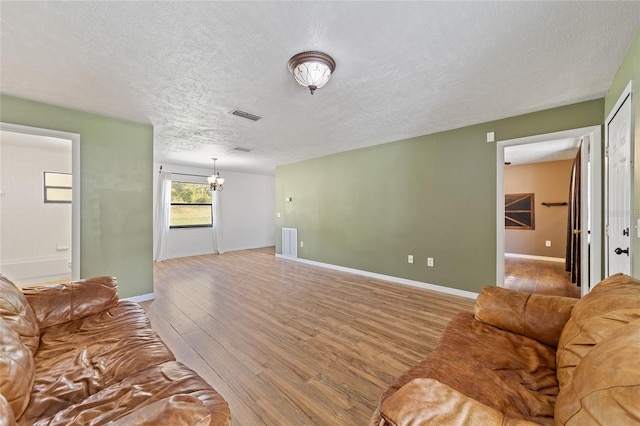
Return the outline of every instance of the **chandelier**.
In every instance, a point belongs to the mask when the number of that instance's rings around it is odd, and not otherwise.
[[[223,190],[223,186],[225,179],[221,177],[220,176],[219,172],[216,172],[216,168],[215,163],[216,165],[217,158],[212,158],[212,159],[214,163],[214,170],[213,175],[209,176],[207,180],[210,186],[210,191],[221,191]]]
[[[315,90],[323,87],[329,80],[336,66],[335,61],[328,55],[324,53],[316,51],[307,51],[295,55],[288,61],[288,67],[297,83],[304,87],[307,87],[313,96]]]

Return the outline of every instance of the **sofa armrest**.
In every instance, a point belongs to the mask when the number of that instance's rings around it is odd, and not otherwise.
[[[378,425],[406,426],[421,424],[452,425],[480,425],[513,426],[538,425],[528,421],[505,416],[497,410],[481,403],[434,379],[422,379],[412,380],[383,402],[380,408],[380,416],[381,420]]]
[[[97,277],[63,284],[37,286],[24,288],[22,290],[36,315],[39,327],[44,328],[81,318],[104,311],[118,304],[117,283],[115,277]]]
[[[195,396],[183,394],[167,397],[143,407],[138,408],[126,415],[109,423],[115,426],[144,425],[164,424],[167,425],[196,425],[200,426],[213,425],[219,426],[231,424],[227,418],[216,418],[214,414]]]
[[[578,299],[566,297],[526,293],[498,287],[484,287],[477,299],[474,309],[476,319],[489,325],[526,336],[548,345],[556,347],[562,330],[569,319],[573,308]]]

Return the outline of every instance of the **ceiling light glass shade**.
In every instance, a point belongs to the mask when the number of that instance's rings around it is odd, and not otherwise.
[[[299,85],[309,88],[312,95],[316,89],[323,87],[329,80],[333,71],[335,70],[335,61],[328,55],[321,52],[313,51],[299,53],[289,60],[288,67],[290,71]]]
[[[207,178],[210,187],[210,191],[221,191],[223,190],[223,186],[225,179],[220,177],[216,175],[212,175]]]
[[[216,167],[215,165],[217,158],[211,158],[214,162],[214,171],[212,175],[208,177],[207,176],[207,181],[210,187],[210,191],[221,191],[223,190],[223,186],[225,179],[220,177],[218,172],[216,172]]]

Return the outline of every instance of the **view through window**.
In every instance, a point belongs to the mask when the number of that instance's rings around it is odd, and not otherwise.
[[[208,184],[172,181],[171,186],[170,228],[203,227],[212,227],[213,222],[212,217],[212,199]]]

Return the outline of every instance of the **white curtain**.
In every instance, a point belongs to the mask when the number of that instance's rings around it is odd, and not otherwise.
[[[224,252],[222,244],[223,239],[222,236],[222,221],[220,195],[220,191],[213,191],[213,195],[212,199],[214,211],[213,220],[213,243],[214,253],[216,252],[222,255]]]
[[[161,261],[167,259],[167,241],[168,237],[171,200],[171,174],[167,172],[160,172],[158,180],[154,225],[155,242],[154,249],[154,261]]]

